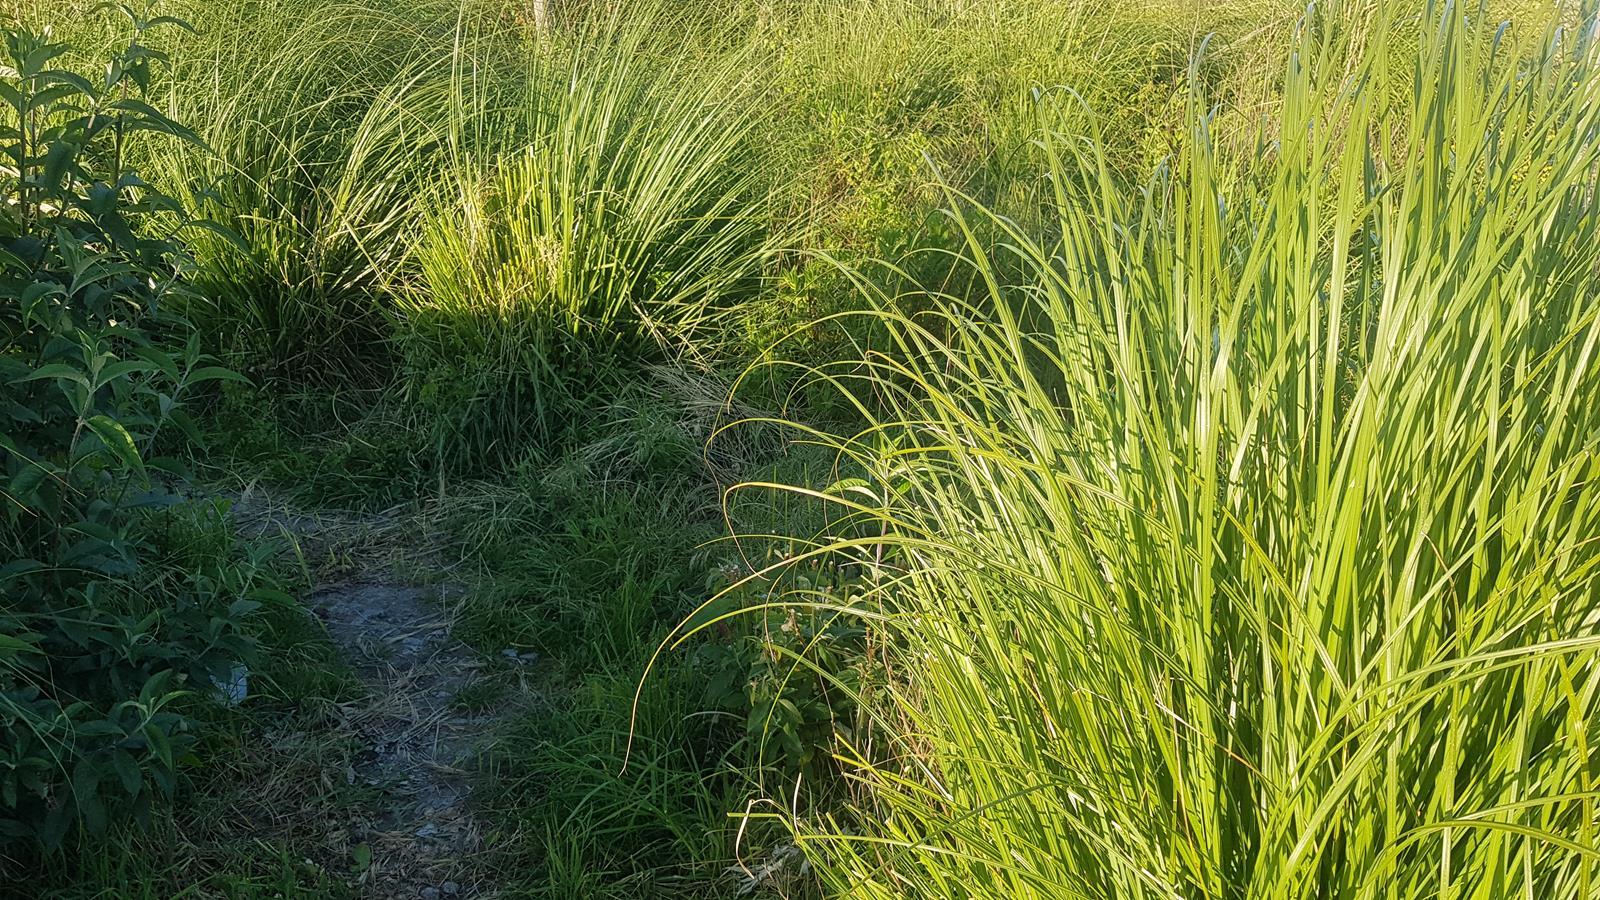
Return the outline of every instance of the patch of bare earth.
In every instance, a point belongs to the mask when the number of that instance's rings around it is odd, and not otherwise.
[[[412,900],[491,897],[494,893],[484,876],[484,826],[474,809],[467,780],[498,713],[464,711],[454,700],[482,676],[483,660],[451,635],[450,597],[456,589],[430,562],[429,550],[411,537],[416,530],[394,515],[307,514],[269,505],[248,492],[234,503],[235,518],[243,532],[284,534],[296,542],[304,557],[328,561],[305,601],[366,688],[363,698],[337,708],[345,730],[356,739],[357,753],[342,778],[372,789],[379,799],[352,822],[348,840],[357,850],[363,896]]]

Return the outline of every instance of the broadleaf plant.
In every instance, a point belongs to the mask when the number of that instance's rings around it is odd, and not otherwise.
[[[237,377],[205,357],[187,325],[164,309],[181,287],[187,255],[176,237],[189,223],[177,202],[153,189],[124,165],[130,140],[143,131],[196,139],[141,99],[160,56],[141,43],[148,29],[173,24],[126,8],[132,36],[98,82],[54,66],[70,49],[47,32],[7,29],[0,77],[0,385],[0,837],[56,846],[78,830],[100,831],[120,812],[148,812],[153,800],[175,791],[178,763],[194,739],[185,708],[252,651],[241,625],[256,587],[250,566],[186,573],[176,590],[141,567],[145,508],[169,500],[183,466],[157,454],[165,424],[193,431],[181,408],[183,396],[201,383]]]

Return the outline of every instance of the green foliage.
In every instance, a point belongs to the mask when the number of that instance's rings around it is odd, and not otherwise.
[[[273,493],[304,507],[384,509],[427,493],[438,485],[425,438],[386,388],[339,390],[277,383],[269,387],[236,383],[226,383],[208,405],[204,425],[209,465],[202,473],[222,477],[237,476],[272,486]]]
[[[652,684],[635,717],[630,717],[640,661],[594,670],[505,728],[490,764],[497,788],[488,801],[495,816],[515,828],[503,883],[508,891],[531,897],[676,898],[729,896],[724,871],[735,864],[736,824],[726,816],[749,793],[733,759],[727,756],[727,727],[707,715],[701,704],[704,674],[695,668],[681,667]]]
[[[519,433],[542,439],[593,382],[597,368],[686,356],[706,359],[721,340],[717,326],[728,310],[754,292],[770,241],[771,216],[764,207],[761,170],[750,138],[762,120],[751,103],[747,56],[733,49],[710,62],[683,50],[662,50],[653,43],[677,21],[663,4],[630,4],[531,54],[518,109],[524,125],[499,127],[479,156],[455,160],[455,168],[423,206],[414,260],[419,276],[412,288],[398,292],[399,336],[413,396],[440,431],[436,444],[452,462],[516,459]],[[495,89],[472,85],[473,96]]]
[[[726,414],[726,387],[677,370],[659,369],[526,461],[505,481],[451,496],[441,506],[444,527],[481,580],[462,600],[456,631],[496,661],[507,647],[536,655],[536,662],[502,663],[495,683],[526,683],[536,699],[531,708],[506,720],[491,755],[488,787],[479,794],[509,831],[503,887],[507,892],[550,897],[725,897],[738,857],[760,856],[781,833],[765,826],[739,830],[727,814],[751,795],[749,770],[761,749],[746,733],[742,681],[754,660],[741,628],[705,642],[737,650],[748,668],[713,652],[691,657],[640,684],[651,653],[702,595],[709,580],[740,569],[735,549],[716,540],[725,526],[714,479],[720,473],[780,465],[777,435],[742,433],[706,443]],[[753,527],[762,514],[786,515],[793,510],[764,507],[728,511]],[[731,696],[714,696],[708,688],[720,678]],[[783,772],[774,748],[772,770]]]
[[[707,637],[693,650],[694,666],[710,673],[703,701],[707,708],[735,714],[745,721],[744,768],[754,775],[771,771],[790,782],[799,774],[815,785],[834,773],[830,753],[836,739],[852,743],[864,724],[861,699],[884,674],[871,645],[872,635],[861,619],[864,582],[811,566],[805,575],[788,568],[780,585],[763,578],[744,580],[736,586],[719,585],[717,577],[709,587],[718,590],[718,602],[697,612],[686,625]]]
[[[0,837],[32,836],[52,846],[76,826],[101,831],[112,813],[127,807],[146,813],[153,799],[173,792],[175,771],[191,744],[180,697],[226,680],[251,649],[241,623],[260,603],[254,571],[227,562],[190,568],[179,584],[166,584],[142,565],[142,510],[172,497],[152,476],[179,476],[175,461],[152,454],[163,426],[194,430],[179,404],[194,385],[236,376],[212,365],[164,308],[178,290],[184,251],[171,237],[180,209],[123,165],[129,141],[144,131],[191,137],[141,99],[160,55],[143,44],[145,32],[175,21],[129,14],[132,37],[97,83],[51,64],[68,49],[45,33],[8,29],[0,80],[0,146],[4,153],[0,184],[0,295],[15,299],[0,307],[0,457],[4,460],[3,517],[0,521],[0,581],[6,596],[0,623]]]
[[[704,580],[700,544],[717,536],[720,520],[706,499],[695,441],[666,432],[676,427],[637,395],[608,416],[611,428],[592,423],[586,439],[569,433],[570,450],[527,465],[506,485],[450,500],[445,524],[470,564],[483,567],[485,578],[463,601],[457,632],[495,660],[506,647],[537,655],[535,663],[509,663],[501,678],[535,678],[537,705],[506,722],[488,761],[493,787],[480,795],[510,832],[503,888],[526,897],[721,896],[714,890],[723,867],[730,864],[733,824],[724,816],[744,792],[729,753],[739,734],[724,717],[704,715],[705,670],[689,666],[651,684],[636,719],[631,717],[634,692],[654,642],[689,609]]]
[[[382,384],[390,373],[384,284],[396,275],[410,229],[413,203],[443,131],[456,3],[347,3],[298,0],[251,0],[226,3],[167,3],[193,19],[198,33],[170,43],[176,52],[171,74],[157,86],[158,103],[194,127],[206,143],[153,142],[140,153],[145,170],[199,213],[228,226],[228,233],[194,234],[195,285],[207,296],[187,310],[217,352],[226,352],[252,370],[294,382]]]
[[[828,441],[870,476],[828,492],[849,511],[821,553],[844,565],[881,561],[889,574],[874,593],[893,677],[873,734],[838,739],[834,750],[860,789],[847,805],[793,823],[829,894],[852,897],[1592,897],[1598,887],[1595,744],[1600,735],[1599,369],[1600,219],[1600,23],[1593,3],[1512,33],[1444,3],[1429,6],[1416,47],[1389,45],[1416,27],[1394,8],[1354,21],[1312,10],[1292,45],[1271,143],[1242,151],[1217,142],[1207,98],[1195,77],[1175,155],[1143,187],[1126,187],[1094,134],[1046,134],[1053,217],[1035,233],[950,194],[952,215],[967,236],[966,263],[988,288],[978,298],[934,297],[926,315],[902,316],[893,297],[875,297],[873,316],[894,335],[893,351],[823,374],[874,414],[865,430]]]
[[[1502,39],[1446,10],[1420,23],[1397,3],[1311,11],[1282,84],[1281,34],[1299,2],[836,0],[557,2],[545,28],[506,0],[165,0],[199,31],[138,15],[105,84],[75,77],[105,34],[69,15],[80,48],[11,45],[0,255],[0,507],[0,817],[9,831],[53,838],[113,821],[90,867],[58,855],[41,891],[325,895],[377,858],[257,824],[335,818],[354,739],[306,749],[256,746],[261,733],[319,732],[351,685],[301,613],[280,601],[209,504],[175,503],[185,439],[214,432],[228,472],[318,504],[388,506],[425,497],[464,561],[460,633],[494,662],[455,702],[492,708],[533,688],[490,752],[481,801],[499,821],[505,892],[546,897],[792,895],[797,838],[831,895],[893,897],[1588,896],[1596,893],[1594,564],[1595,110],[1593,27]],[[771,422],[716,432],[735,412],[713,371],[759,357],[779,363],[740,383],[739,402],[783,402],[842,462],[775,452]],[[169,794],[183,759],[202,759],[194,804],[133,830],[111,815]],[[251,659],[251,710],[202,703],[253,650],[248,631],[274,648]],[[228,381],[204,352],[268,376],[261,388]],[[11,0],[23,20],[61,18],[61,2]],[[754,478],[764,489],[718,496],[730,478]]]
[[[49,855],[22,872],[14,859],[0,860],[6,878],[27,878],[35,896],[43,898],[169,898],[186,894],[240,898],[340,898],[357,896],[347,877],[349,858],[345,837],[329,824],[359,820],[373,799],[365,785],[331,777],[359,760],[364,744],[349,732],[340,708],[361,699],[362,686],[333,651],[320,624],[297,603],[267,602],[248,622],[259,643],[249,668],[248,699],[236,705],[185,702],[189,765],[184,767],[179,802],[155,806],[145,821],[114,822],[107,831],[81,843],[76,852]],[[234,533],[236,524],[221,504],[200,503],[166,507],[147,521],[141,565],[152,584],[144,590],[158,603],[186,589],[192,574],[260,560],[261,547],[242,547]]]

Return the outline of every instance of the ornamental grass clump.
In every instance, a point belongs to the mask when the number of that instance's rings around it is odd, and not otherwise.
[[[406,364],[408,395],[433,411],[441,453],[463,459],[515,457],[519,436],[544,435],[613,363],[712,358],[732,308],[756,290],[775,232],[752,135],[762,119],[753,105],[747,55],[733,49],[708,61],[683,48],[661,48],[660,35],[676,27],[672,8],[648,1],[570,28],[531,52],[512,108],[481,98],[491,88],[460,79],[450,166],[421,202],[418,235],[410,260],[416,276],[396,292],[398,344]]]
[[[1128,188],[1113,173],[1094,134],[1048,134],[1051,227],[1028,232],[951,193],[951,215],[969,239],[963,261],[986,288],[977,299],[931,298],[932,310],[910,317],[882,295],[871,313],[893,338],[891,349],[844,370],[818,370],[870,419],[864,432],[827,439],[863,477],[824,492],[849,512],[827,553],[878,572],[871,619],[895,677],[872,734],[834,742],[851,801],[792,824],[832,897],[1592,897],[1600,887],[1600,480],[1600,25],[1594,4],[1510,29],[1449,4],[1429,4],[1416,42],[1386,44],[1413,23],[1383,15],[1362,27],[1313,7],[1297,28],[1275,120],[1253,153],[1218,150],[1207,100],[1194,90],[1177,152],[1143,185]]]

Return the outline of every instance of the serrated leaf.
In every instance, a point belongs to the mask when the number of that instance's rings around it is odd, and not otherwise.
[[[80,737],[99,737],[114,736],[121,737],[125,735],[123,729],[111,721],[101,719],[79,724],[75,729],[76,735]]]
[[[136,347],[133,352],[136,356],[149,362],[158,368],[170,379],[176,381],[180,374],[175,360],[172,355],[153,346]]]
[[[204,445],[204,438],[192,418],[183,409],[173,409],[169,415],[169,420],[175,425],[195,444]]]
[[[102,831],[107,823],[104,806],[99,795],[99,784],[102,774],[98,767],[88,758],[80,759],[74,769],[72,779],[73,799],[86,830],[93,834]]]
[[[28,505],[27,501],[32,498],[37,488],[49,473],[43,465],[29,461],[11,480],[6,490],[12,500],[24,506]]]
[[[132,755],[124,750],[118,749],[112,755],[113,766],[124,790],[132,797],[138,797],[143,784],[143,775]]]
[[[150,362],[142,360],[122,360],[106,366],[99,374],[99,381],[104,384],[120,379],[132,374],[151,371],[154,367]]]
[[[0,583],[35,572],[44,570],[48,567],[43,563],[34,559],[15,559],[0,566]]]
[[[146,24],[146,29],[152,29],[159,26],[166,25],[171,25],[192,33],[196,32],[196,27],[184,19],[171,15],[160,15],[149,20]]]
[[[62,84],[67,85],[92,98],[98,98],[97,91],[89,81],[76,73],[64,70],[52,70],[41,73],[38,77],[40,82],[48,84]]]
[[[192,474],[186,465],[181,460],[166,456],[150,458],[146,463],[148,469],[152,469],[172,475],[183,481],[188,481],[192,479]]]
[[[32,643],[10,635],[0,633],[0,660],[6,660],[22,654],[39,653],[38,647]]]
[[[58,849],[62,844],[71,823],[71,807],[63,801],[57,801],[47,812],[43,823],[38,833],[39,840],[46,849]]]
[[[135,98],[127,98],[108,104],[107,108],[132,115],[126,123],[128,129],[155,131],[177,137],[187,142],[205,148],[205,142],[192,130],[176,122],[146,102]]]

